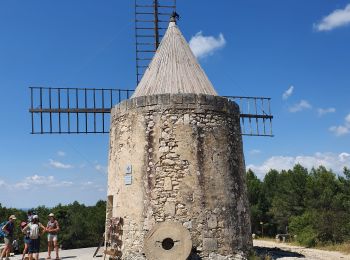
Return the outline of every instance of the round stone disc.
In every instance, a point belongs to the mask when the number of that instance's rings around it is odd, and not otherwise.
[[[146,256],[147,260],[158,260],[162,259],[171,260],[186,260],[190,254],[192,249],[192,244],[191,237],[189,231],[180,224],[175,222],[167,221],[168,222],[159,223],[151,230],[147,234],[144,241],[144,249]]]

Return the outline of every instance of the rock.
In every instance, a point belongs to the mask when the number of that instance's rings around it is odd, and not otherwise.
[[[175,162],[173,160],[169,159],[165,159],[162,161],[162,165],[168,166],[166,165],[171,166],[175,164]]]
[[[218,248],[218,244],[217,239],[211,238],[204,238],[203,241],[203,250],[207,252],[212,252],[217,250]]]
[[[184,117],[183,121],[184,119],[184,125],[189,125],[190,121],[190,117],[189,114],[185,114]]]
[[[192,221],[187,221],[189,222],[185,222],[183,225],[184,227],[188,229],[192,229]]]
[[[159,148],[159,152],[164,153],[170,152],[169,151],[169,147],[167,146],[163,146]]]
[[[166,140],[167,140],[171,137],[170,136],[167,132],[162,132],[161,137],[165,139]]]
[[[213,229],[217,228],[217,219],[216,215],[212,214],[213,215],[210,215],[207,221],[208,227],[209,229]]]
[[[175,202],[171,202],[167,201],[165,204],[164,209],[164,214],[167,216],[175,216],[176,211],[176,207]]]
[[[166,177],[164,180],[164,189],[165,191],[169,191],[173,190],[171,178],[170,177]]]

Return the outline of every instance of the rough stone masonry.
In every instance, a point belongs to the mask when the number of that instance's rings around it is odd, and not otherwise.
[[[107,217],[119,217],[123,219],[122,250],[122,259],[151,259],[164,260],[208,259],[245,259],[252,246],[248,201],[244,175],[245,171],[239,115],[239,107],[234,103],[222,97],[199,94],[161,94],[133,98],[122,102],[113,109],[111,118],[108,187],[108,202]]]

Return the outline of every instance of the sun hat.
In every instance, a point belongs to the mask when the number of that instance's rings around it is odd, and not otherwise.
[[[20,225],[20,227],[23,229],[26,225],[27,227],[27,223],[23,221],[22,221]]]
[[[52,217],[54,217],[54,215],[55,214],[51,213],[47,216]]]
[[[35,215],[31,218],[34,219],[39,219],[38,215]]]
[[[17,219],[15,215],[11,215],[9,218],[9,219],[16,220]]]

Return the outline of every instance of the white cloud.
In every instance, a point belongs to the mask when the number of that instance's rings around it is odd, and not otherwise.
[[[73,168],[73,166],[69,164],[65,164],[61,162],[50,159],[49,160],[49,165],[55,168],[62,169],[68,169]]]
[[[345,118],[345,123],[349,128],[350,126],[350,114],[348,114]]]
[[[336,136],[342,136],[350,133],[350,129],[348,127],[344,126],[340,125],[342,126],[333,126],[329,128],[329,131],[333,132]]]
[[[54,177],[52,176],[47,176],[49,177],[43,176],[35,175],[33,176],[27,177],[26,180],[31,183],[36,184],[43,185],[47,185],[54,182]]]
[[[106,188],[102,187],[101,187],[97,189],[99,190],[97,191],[102,192],[106,192]]]
[[[302,155],[293,157],[291,156],[273,156],[268,159],[260,165],[251,164],[246,167],[252,170],[256,173],[259,178],[263,178],[269,170],[274,169],[279,171],[284,170],[292,169],[296,164],[300,164],[305,167],[309,169],[316,167],[323,166],[328,169],[332,169],[335,173],[340,174],[342,173],[345,166],[350,168],[350,154],[345,152],[340,154],[328,153],[317,153],[313,155],[307,156]]]
[[[348,153],[344,153],[346,152],[342,153],[339,155],[339,157],[341,162],[346,162],[344,161],[349,160],[350,156],[350,154]]]
[[[335,126],[331,126],[329,129],[329,131],[333,132],[336,136],[342,136],[350,133],[350,114],[349,114],[345,117],[344,122],[344,124],[343,125]]]
[[[22,181],[24,182],[19,182],[14,185],[13,184],[13,188],[19,189],[22,190],[29,190],[31,185],[29,183]]]
[[[46,186],[51,184],[54,183],[54,177],[52,176],[44,176],[34,175],[32,176],[26,177],[24,180],[17,183],[13,185],[14,188],[21,189],[29,189],[32,187],[36,186],[45,185]]]
[[[107,172],[107,167],[99,164],[96,164],[95,166],[95,170],[96,170],[102,173],[106,174]]]
[[[314,28],[318,31],[329,31],[339,27],[344,26],[350,24],[350,4],[349,4],[343,9],[338,9],[334,11],[327,16],[322,19],[322,21],[317,24],[314,25]]]
[[[334,108],[326,108],[328,109],[319,108],[318,110],[318,114],[319,116],[323,116],[330,113],[335,113],[336,111],[336,109]]]
[[[301,100],[299,103],[295,104],[291,107],[290,106],[289,111],[293,113],[298,112],[300,112],[306,109],[311,109],[312,107],[309,102],[305,100]]]
[[[35,175],[27,177],[25,179],[9,187],[24,190],[33,189],[40,186],[51,187],[67,187],[73,185],[73,182],[67,181],[58,181],[53,177],[55,176],[43,176]]]
[[[6,188],[8,186],[5,181],[1,180],[0,181],[0,188]]]
[[[256,155],[261,153],[261,151],[257,149],[252,149],[249,153],[252,155]]]
[[[201,31],[196,34],[196,35],[192,37],[189,43],[190,47],[197,58],[202,58],[211,55],[217,50],[222,48],[226,45],[226,41],[223,34],[221,32],[217,38],[216,38],[212,36],[203,36],[202,31]]]
[[[63,151],[58,151],[57,154],[58,156],[63,157],[67,154]]]
[[[50,185],[54,183],[54,177],[52,176],[45,177],[47,176],[32,175],[34,176],[26,177],[24,180],[13,185],[14,188],[20,189],[24,189],[26,190],[31,188],[32,187],[43,185],[46,186]]]
[[[283,100],[287,100],[293,93],[294,90],[294,86],[290,86],[283,94],[282,96]]]
[[[69,181],[62,181],[60,182],[55,182],[55,183],[50,185],[50,187],[69,187],[73,185],[73,182]]]
[[[89,181],[81,183],[80,188],[82,190],[89,190],[93,189],[101,192],[105,192],[106,191],[106,187],[103,185],[97,184],[91,181]]]

